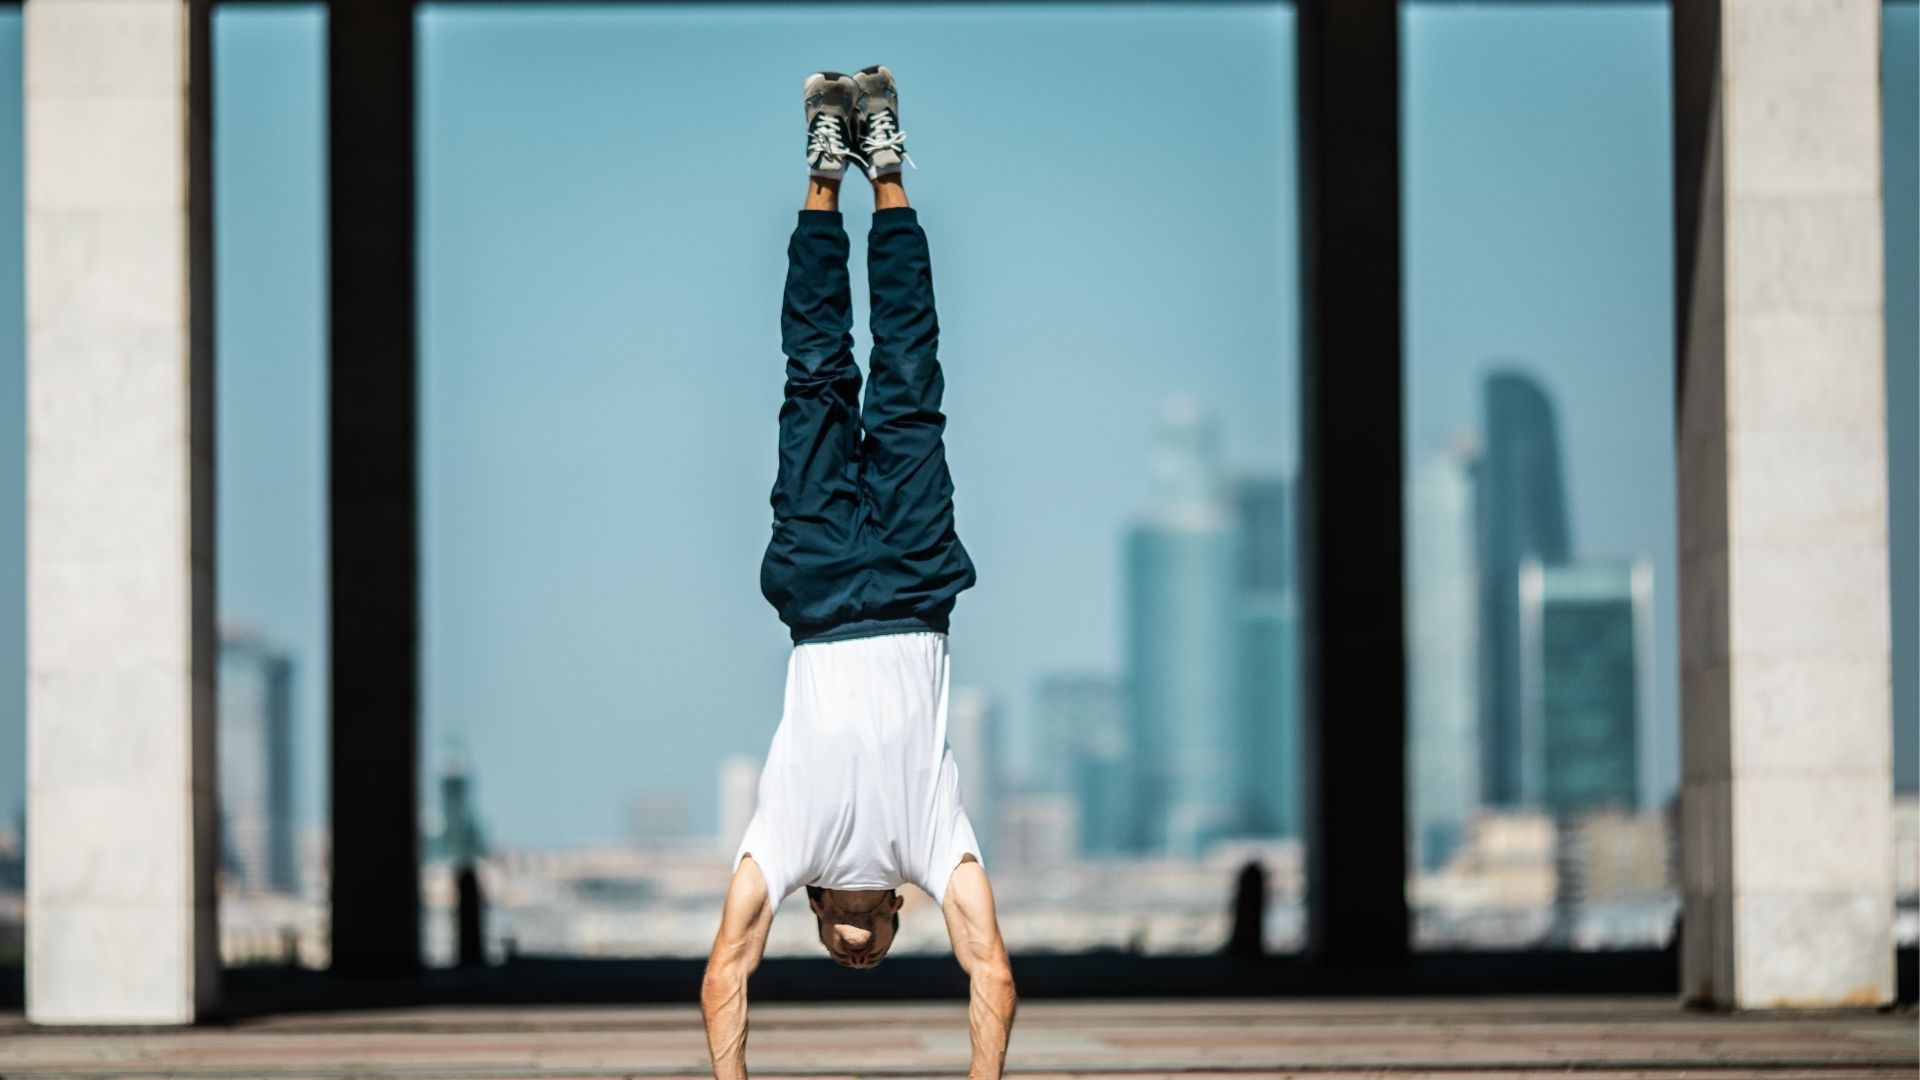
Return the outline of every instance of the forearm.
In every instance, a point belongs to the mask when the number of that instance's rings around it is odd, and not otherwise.
[[[999,1080],[1003,1073],[1010,1034],[1017,1006],[1017,996],[1010,971],[1006,967],[981,965],[971,973],[968,1015],[972,1050],[969,1080]]]
[[[748,1029],[746,975],[710,968],[703,982],[701,1002],[710,1055],[716,1080],[744,1080],[747,1076],[745,1052]]]
[[[762,957],[772,914],[763,877],[752,858],[743,857],[730,882],[719,928],[702,983],[700,1003],[716,1080],[744,1080],[747,1075],[745,1055],[748,1027],[747,982]]]

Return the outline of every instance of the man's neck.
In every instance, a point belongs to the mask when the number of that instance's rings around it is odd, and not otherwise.
[[[830,909],[851,914],[867,913],[878,909],[892,894],[893,890],[847,890],[825,889],[822,903]]]

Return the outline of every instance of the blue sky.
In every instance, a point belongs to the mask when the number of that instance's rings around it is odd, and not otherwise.
[[[954,681],[988,686],[1018,732],[1040,673],[1118,669],[1121,531],[1147,503],[1147,446],[1163,401],[1187,393],[1217,411],[1233,468],[1291,471],[1296,437],[1297,304],[1291,11],[1283,6],[1022,8],[862,5],[814,7],[428,7],[423,14],[420,129],[425,731],[429,765],[456,735],[474,756],[481,810],[497,839],[538,845],[620,838],[636,788],[679,789],[704,825],[720,756],[761,752],[778,714],[786,636],[757,591],[780,377],[776,316],[786,234],[802,189],[797,84],[809,69],[885,61],[898,72],[917,170],[908,179],[934,248],[960,527],[982,573],[954,617]],[[1657,575],[1660,688],[1645,770],[1656,794],[1670,789],[1674,770],[1669,57],[1665,5],[1412,5],[1404,16],[1408,454],[1475,424],[1479,377],[1495,363],[1534,371],[1558,400],[1578,551],[1650,558]],[[297,654],[302,816],[317,821],[324,799],[324,317],[323,22],[318,9],[223,7],[216,16],[220,537],[222,612],[285,643]],[[20,685],[20,342],[18,215],[0,215],[0,343],[0,450],[0,687]],[[1890,177],[1905,162],[1905,211],[1890,198],[1889,288],[1890,346],[1913,357],[1914,7],[1888,9],[1889,69],[1908,99],[1888,106]],[[0,165],[0,207],[18,206],[18,15],[0,21]],[[0,695],[0,747],[21,745],[21,700]],[[0,809],[20,801],[19,757],[0,750]],[[850,232],[865,230],[862,183],[848,184]]]

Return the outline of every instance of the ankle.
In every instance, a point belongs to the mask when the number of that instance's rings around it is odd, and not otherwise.
[[[827,179],[810,175],[808,179],[808,188],[803,209],[837,211],[840,185],[840,181]]]
[[[897,172],[873,178],[874,204],[876,210],[910,206],[901,177]]]

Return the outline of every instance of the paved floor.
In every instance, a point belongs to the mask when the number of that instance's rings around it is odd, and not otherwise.
[[[1261,1076],[1443,1078],[1580,1077],[1584,1080],[1673,1080],[1680,1077],[1843,1078],[1920,1077],[1920,1025],[1913,1010],[1827,1014],[1710,1014],[1683,1010],[1666,998],[1428,999],[1417,1000],[1036,1002],[1021,1006],[1009,1071],[1027,1077]],[[446,1007],[276,1016],[199,1029],[122,1031],[30,1028],[15,1014],[0,1017],[0,1077],[149,1077],[296,1080],[358,1076],[456,1080],[589,1079],[706,1075],[704,1043],[696,1008],[658,1007]],[[953,1076],[964,1072],[967,1046],[963,1005],[940,1003],[765,1005],[754,1009],[749,1053],[755,1076]]]

